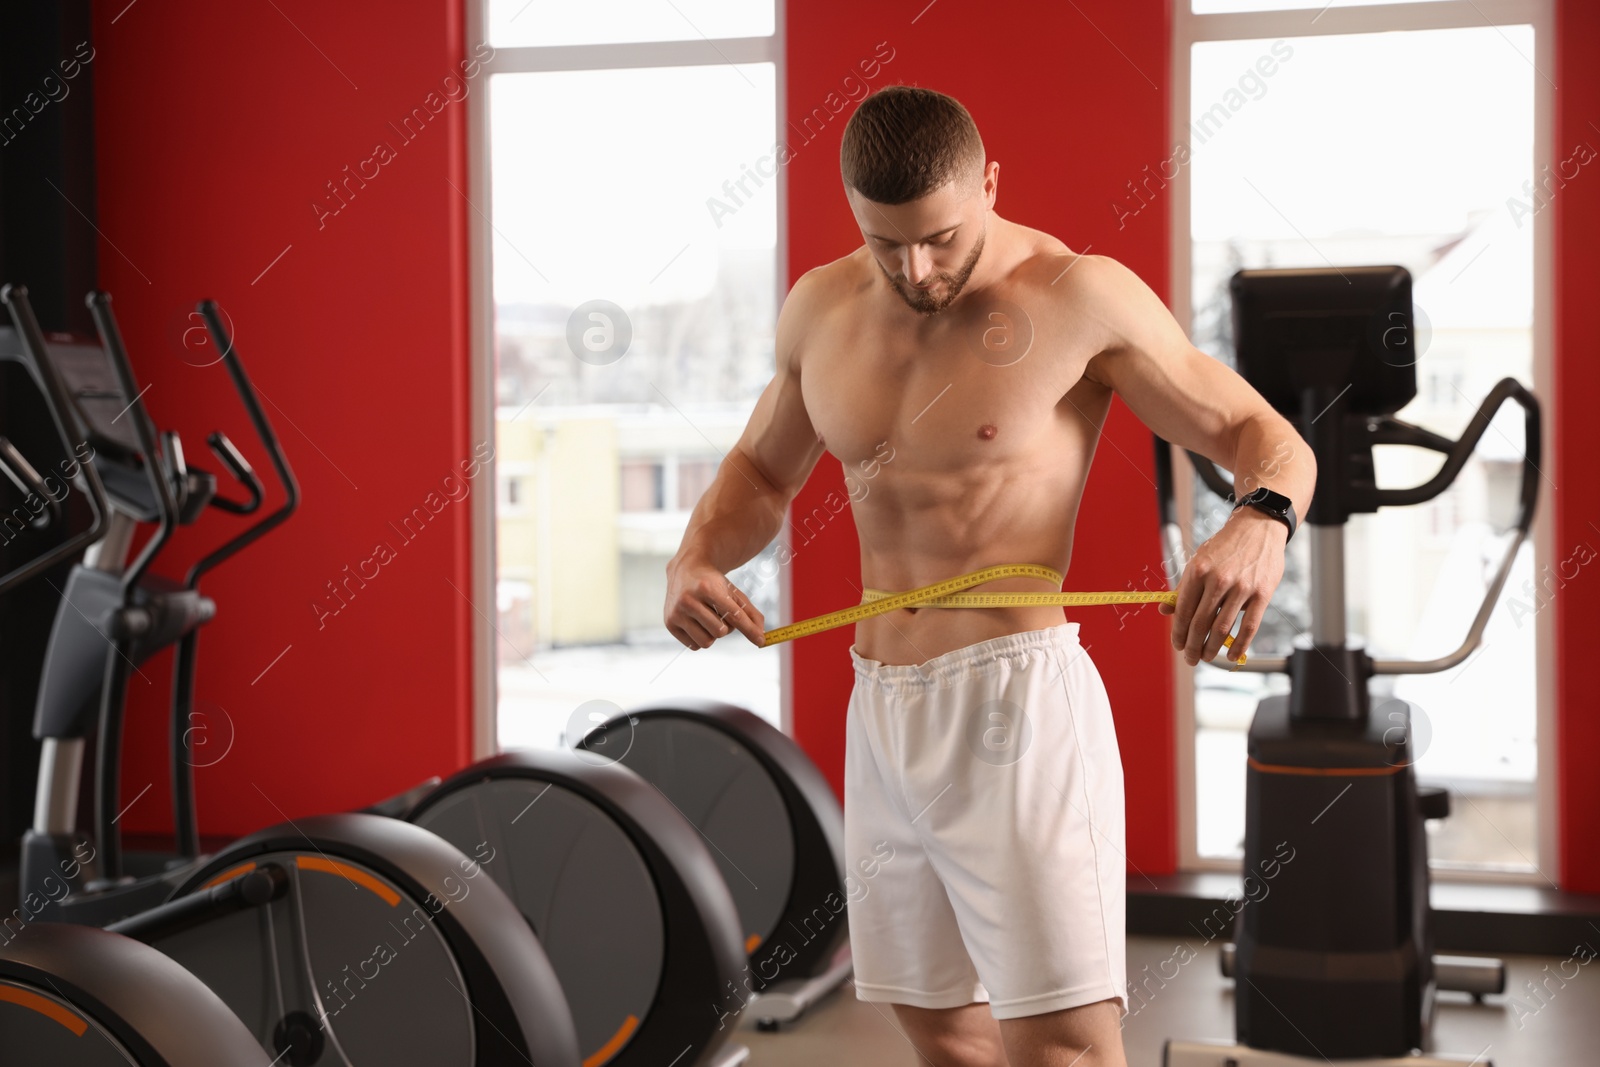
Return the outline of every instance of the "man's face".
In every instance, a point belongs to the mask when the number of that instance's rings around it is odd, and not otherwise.
[[[925,315],[937,314],[954,301],[970,278],[984,246],[987,213],[992,199],[991,181],[968,191],[952,180],[920,199],[893,206],[870,201],[851,188],[846,193],[869,250],[890,284],[910,308]]]

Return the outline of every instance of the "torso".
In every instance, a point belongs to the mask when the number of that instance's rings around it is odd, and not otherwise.
[[[907,307],[891,289],[865,248],[826,267],[832,300],[810,326],[803,343],[801,382],[806,410],[826,449],[842,463],[860,541],[862,579],[869,588],[903,591],[998,563],[1036,563],[1067,573],[1074,526],[1094,448],[1110,405],[1111,390],[1083,375],[1100,346],[1095,326],[1070,307],[1070,288],[1072,252],[1050,236],[1009,223],[1010,237],[998,243],[992,218],[988,251],[1009,243],[1003,279],[981,291],[964,291],[949,308],[927,318]],[[975,609],[900,609],[856,623],[855,648],[861,656],[891,664],[914,664],[992,637],[1063,623],[1062,607]],[[1020,578],[987,582],[976,591],[1054,591],[1043,580]]]

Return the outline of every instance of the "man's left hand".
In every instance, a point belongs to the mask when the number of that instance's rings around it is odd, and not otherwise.
[[[1213,661],[1242,610],[1245,618],[1225,657],[1235,662],[1244,655],[1258,630],[1267,606],[1282,577],[1288,529],[1282,522],[1250,506],[1237,509],[1219,531],[1199,546],[1180,577],[1175,605],[1159,604],[1160,613],[1175,615],[1171,641],[1192,667],[1201,659]]]

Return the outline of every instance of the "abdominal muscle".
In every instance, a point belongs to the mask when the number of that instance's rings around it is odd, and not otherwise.
[[[1071,554],[1071,533],[1078,508],[1083,471],[1059,471],[1024,482],[1001,479],[989,482],[987,494],[960,493],[959,501],[931,507],[905,507],[891,497],[905,493],[875,492],[856,506],[856,521],[863,548],[861,566],[864,587],[899,593],[999,564],[1036,564],[1066,574]],[[860,621],[855,626],[854,649],[860,656],[886,664],[920,664],[956,649],[1004,635],[1057,626],[1067,621],[1062,606],[1041,605],[991,608],[901,608]],[[1061,588],[1039,578],[1015,577],[988,581],[962,592],[1057,592]]]

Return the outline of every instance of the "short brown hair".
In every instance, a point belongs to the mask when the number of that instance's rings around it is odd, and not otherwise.
[[[983,144],[971,115],[959,101],[935,90],[903,85],[886,86],[867,97],[849,119],[841,141],[841,172],[844,183],[868,199],[882,204],[902,204],[929,194],[951,180],[964,184],[975,181],[985,162]]]

